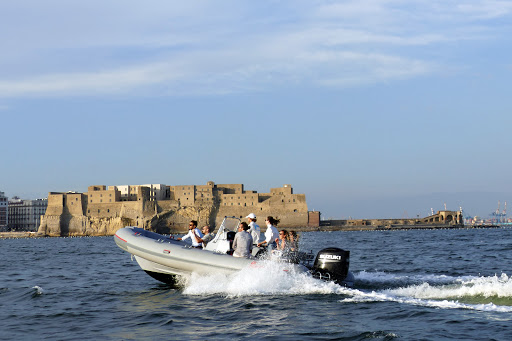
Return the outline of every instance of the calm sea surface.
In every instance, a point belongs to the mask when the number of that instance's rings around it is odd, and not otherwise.
[[[356,278],[355,288],[349,289],[300,275],[243,272],[230,276],[192,276],[184,280],[182,287],[175,288],[159,283],[144,273],[130,256],[116,246],[113,237],[22,239],[0,240],[0,340],[134,340],[211,339],[354,340],[512,340],[512,246],[512,228],[500,229],[348,232],[311,232],[301,234],[301,249],[317,251],[327,246],[337,246],[351,251],[351,269]]]

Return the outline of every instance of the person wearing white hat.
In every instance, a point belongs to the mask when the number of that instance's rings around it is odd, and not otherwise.
[[[250,213],[246,218],[248,219],[249,224],[249,229],[248,231],[251,235],[253,240],[253,244],[258,244],[260,241],[260,237],[261,233],[259,225],[256,224],[257,219],[255,214],[254,213]]]

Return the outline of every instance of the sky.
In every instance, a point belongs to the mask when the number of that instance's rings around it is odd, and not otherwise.
[[[263,1],[124,1],[15,0],[0,3],[0,191],[27,199],[44,198],[49,192],[86,191],[89,185],[168,184],[244,183],[246,189],[261,192],[290,183],[296,193],[305,193],[309,209],[320,211],[323,218],[394,218],[426,216],[433,210],[463,210],[466,214],[485,217],[508,200],[512,205],[511,154],[512,102],[510,92],[512,73],[512,1],[473,0]]]

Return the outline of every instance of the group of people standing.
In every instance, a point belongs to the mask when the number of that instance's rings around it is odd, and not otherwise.
[[[266,246],[268,252],[279,250],[285,252],[298,251],[298,235],[293,231],[281,230],[280,233],[277,229],[280,220],[268,215],[265,221],[267,228],[264,235],[266,237],[261,241],[261,230],[257,223],[257,218],[254,213],[250,213],[246,218],[249,222],[240,222],[232,244],[233,252],[233,257],[238,257],[251,258],[253,247],[255,246],[259,247]],[[197,227],[197,221],[193,220],[189,224],[189,231],[186,235],[176,240],[184,240],[190,238],[192,242],[192,247],[201,249],[207,245],[215,236],[211,227],[205,224],[201,232]]]

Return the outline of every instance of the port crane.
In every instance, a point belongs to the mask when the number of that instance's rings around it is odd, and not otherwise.
[[[500,201],[498,201],[498,206],[496,210],[490,214],[492,222],[495,223],[505,223],[506,221],[506,210],[507,202],[504,203],[504,207],[503,211],[500,212]]]

